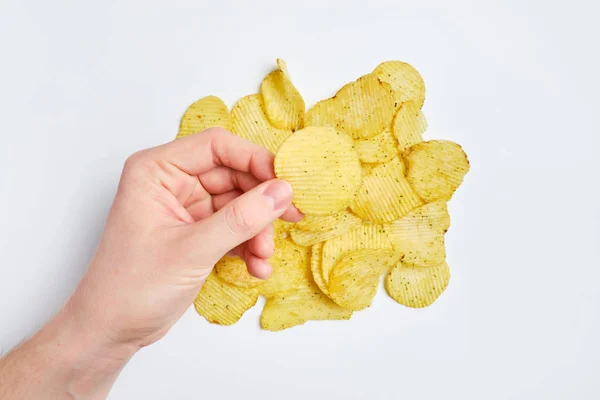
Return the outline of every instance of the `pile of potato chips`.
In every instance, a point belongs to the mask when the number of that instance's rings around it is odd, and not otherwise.
[[[275,255],[269,260],[273,267],[273,275],[265,281],[250,276],[242,259],[227,256],[219,261],[195,300],[196,311],[210,322],[225,325],[236,323],[246,310],[255,305],[260,294],[267,299],[260,321],[264,329],[275,331],[302,324],[310,320],[346,320],[355,312],[369,307],[385,273],[385,289],[392,298],[402,305],[419,309],[432,304],[447,287],[450,276],[445,254],[444,235],[449,228],[450,220],[446,205],[470,168],[466,155],[458,144],[443,140],[422,140],[428,124],[421,110],[425,97],[424,81],[410,64],[398,61],[383,62],[370,73],[344,86],[331,98],[319,102],[306,112],[304,100],[292,82],[285,63],[277,59],[278,68],[265,77],[258,93],[241,98],[231,110],[217,97],[208,96],[192,104],[183,116],[178,138],[216,126],[226,128],[235,134],[265,147],[275,153],[275,174],[290,183],[294,190],[294,205],[307,216],[297,225],[278,220],[275,224]]]

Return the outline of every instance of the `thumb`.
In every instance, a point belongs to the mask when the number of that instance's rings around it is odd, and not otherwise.
[[[281,216],[290,207],[293,197],[293,192],[291,186],[283,180],[271,180],[261,184],[230,202],[224,207],[209,217],[189,226],[193,229],[192,237],[195,243],[199,244],[203,250],[204,255],[215,261],[231,250],[255,236]]]

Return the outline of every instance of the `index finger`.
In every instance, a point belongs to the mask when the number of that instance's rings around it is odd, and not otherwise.
[[[274,158],[273,154],[265,148],[249,141],[234,135],[223,128],[215,127],[196,134],[181,138],[167,144],[155,148],[156,152],[160,154],[162,159],[172,164],[190,175],[198,175],[206,172],[217,166],[224,166],[238,171],[249,172],[261,181],[274,179],[275,175],[273,166]]]

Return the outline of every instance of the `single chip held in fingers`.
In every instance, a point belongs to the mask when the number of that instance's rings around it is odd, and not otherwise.
[[[370,306],[379,286],[381,276],[390,266],[390,261],[394,255],[393,251],[389,249],[359,249],[351,252],[345,255],[336,265],[331,272],[328,288],[330,296],[336,303],[344,308],[356,311],[362,310]]]
[[[332,127],[349,134],[355,139],[365,139],[377,135],[390,125],[395,112],[393,92],[389,84],[382,82],[374,73],[361,77],[356,81],[346,85],[338,91],[334,97],[317,103],[305,113],[305,126],[323,126]]]
[[[307,127],[291,135],[281,146],[275,157],[274,169],[277,177],[286,181],[294,188],[294,205],[303,213],[309,215],[327,215],[337,213],[348,207],[361,183],[361,166],[351,138],[345,134],[328,127]]]
[[[406,163],[406,178],[418,196],[427,203],[439,200],[449,200],[462,182],[470,167],[467,157],[461,146],[451,141],[441,140],[432,140],[427,142],[418,143],[408,149],[404,154],[404,159]]]
[[[279,129],[271,125],[264,111],[264,107],[262,95],[257,94],[244,97],[237,102],[231,110],[232,128],[232,132],[238,136],[262,146],[275,153],[283,141],[293,133],[290,129]]]
[[[423,106],[425,98],[425,87],[423,79],[417,70],[409,64],[399,61],[386,61],[377,66],[373,72],[380,80],[387,83],[392,87],[396,104],[398,106],[407,101],[413,101],[419,109]]]
[[[392,129],[394,135],[398,142],[398,151],[403,152],[413,145],[423,141],[422,135],[423,135],[427,128],[427,122],[424,115],[416,103],[412,101],[403,102],[394,118]]]
[[[261,85],[261,93],[263,97],[265,113],[272,125],[277,128],[295,131],[302,127],[304,118],[305,108],[305,104],[301,95],[295,87],[292,82],[287,71],[287,67],[283,60],[278,59],[277,61],[279,68],[266,76]]]
[[[392,222],[386,228],[393,246],[399,251],[404,253],[403,264],[409,266],[430,267],[439,265],[445,261],[446,255],[444,243],[444,235],[450,224],[450,218],[445,201],[436,201],[422,206],[413,210],[400,219]]]
[[[409,184],[404,175],[404,166],[402,161],[398,156],[388,163],[382,164],[374,168],[369,175],[365,177],[353,203],[350,206],[351,210],[357,215],[366,220],[376,223],[384,223],[393,221],[405,215],[411,210],[423,204],[421,200]]]
[[[217,275],[213,270],[204,283],[194,302],[195,310],[209,322],[222,325],[232,325],[240,319],[244,312],[254,306],[258,298],[258,291],[251,288],[243,288],[229,284],[221,280]]]
[[[450,277],[450,271],[446,261],[437,266],[425,268],[406,266],[401,262],[392,267],[385,280],[385,289],[390,296],[399,303],[408,307],[415,308],[421,308],[429,306],[438,298],[448,285]]]
[[[228,130],[231,130],[232,123],[228,108],[221,99],[215,96],[207,96],[191,104],[185,112],[181,120],[179,130],[176,139],[200,132],[212,127],[221,127]]]

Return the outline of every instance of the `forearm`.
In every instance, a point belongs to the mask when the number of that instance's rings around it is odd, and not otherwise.
[[[0,360],[0,399],[105,399],[115,380],[126,363],[137,350],[136,346],[111,342],[100,333],[83,326],[73,312],[67,307],[48,323],[41,331]]]

